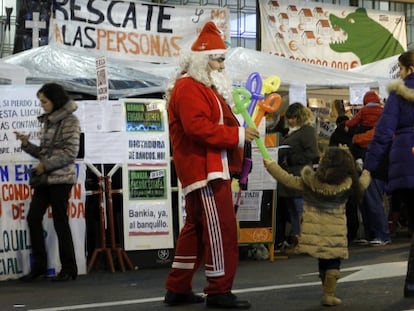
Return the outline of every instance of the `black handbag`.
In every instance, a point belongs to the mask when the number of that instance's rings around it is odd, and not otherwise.
[[[33,188],[43,187],[47,185],[48,185],[48,175],[47,173],[39,174],[41,175],[36,174],[35,169],[31,169],[29,173],[30,177],[29,178],[29,185]],[[52,151],[52,149],[56,140],[57,135],[61,128],[61,122],[60,122],[52,138],[52,140],[48,148],[48,155],[50,158]]]
[[[29,184],[32,188],[46,186],[48,183],[48,175],[45,173],[39,175],[34,172],[34,170],[33,168],[30,172]]]

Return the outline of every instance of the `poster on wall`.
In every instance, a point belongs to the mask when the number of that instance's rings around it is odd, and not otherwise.
[[[261,51],[268,53],[307,63],[346,70],[401,54],[407,47],[406,27],[405,16],[403,12],[392,12],[314,2],[280,0],[276,1],[258,1],[261,17]]]
[[[62,1],[54,4],[54,17],[51,21],[49,36],[49,44],[54,44],[66,49],[82,51],[97,56],[105,55],[109,58],[118,58],[123,60],[170,63],[178,58],[181,49],[188,49],[205,23],[212,19],[222,31],[224,40],[230,44],[230,12],[228,8],[208,6],[187,6],[135,1],[101,0],[92,1],[86,0],[77,0],[75,7],[71,1]]]
[[[169,140],[167,115],[164,100],[152,99],[124,99],[125,121],[127,139],[128,159],[123,168],[123,177],[124,227],[124,246],[126,250],[139,250],[150,249],[173,248],[173,237],[170,174]]]

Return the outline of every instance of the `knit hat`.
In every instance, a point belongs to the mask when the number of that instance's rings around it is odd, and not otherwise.
[[[213,21],[208,21],[204,26],[198,36],[198,37],[191,47],[192,52],[198,52],[208,54],[224,54],[226,51],[226,46],[224,41],[222,37],[222,33],[217,27]]]
[[[369,103],[376,103],[380,104],[380,99],[376,92],[374,91],[369,91],[367,92],[366,92],[363,98],[363,104],[365,105]]]

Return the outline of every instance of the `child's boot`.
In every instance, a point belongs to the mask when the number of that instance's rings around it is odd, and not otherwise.
[[[322,305],[327,306],[332,306],[339,305],[342,303],[341,299],[335,297],[335,293],[337,284],[337,280],[339,279],[340,273],[338,269],[328,269],[330,270],[326,270],[325,277],[323,282],[323,297],[321,303]]]

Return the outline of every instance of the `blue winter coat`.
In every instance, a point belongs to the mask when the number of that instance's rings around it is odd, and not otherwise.
[[[388,180],[387,191],[391,192],[397,189],[406,188],[414,188],[414,155],[411,150],[414,146],[414,74],[411,74],[403,80],[395,81],[388,85],[389,96],[387,100],[382,114],[375,128],[375,132],[374,137],[368,148],[365,158],[364,165],[367,170],[374,171],[380,165],[381,159],[388,149],[389,144],[392,144],[389,155]]]

